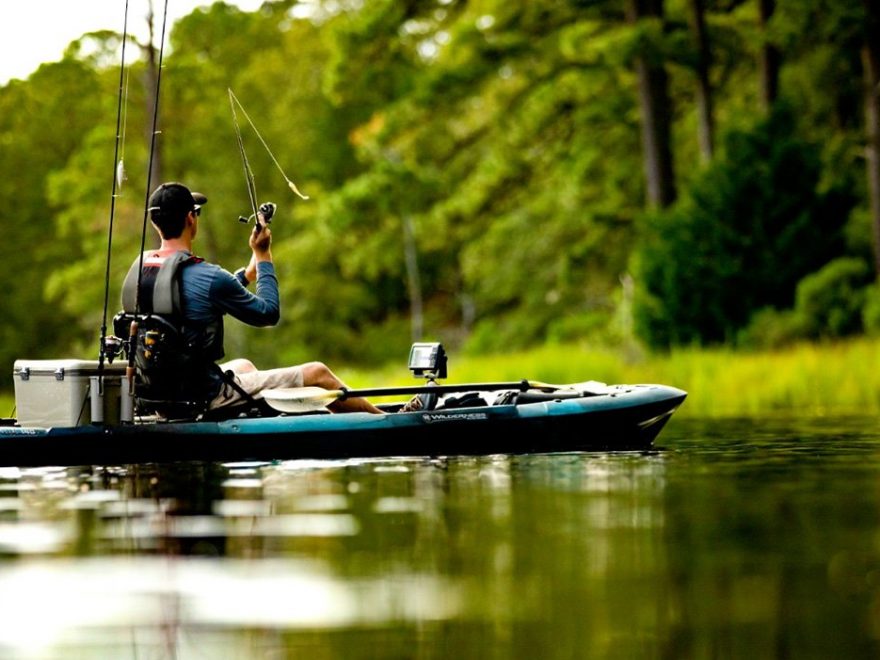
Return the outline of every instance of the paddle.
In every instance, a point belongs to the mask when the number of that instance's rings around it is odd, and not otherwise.
[[[334,402],[354,397],[372,397],[396,395],[409,395],[423,393],[441,394],[466,391],[493,391],[507,389],[517,389],[521,391],[536,389],[545,391],[568,390],[576,390],[600,393],[606,389],[605,385],[596,381],[567,385],[554,385],[536,381],[523,380],[514,382],[481,383],[469,384],[408,386],[362,389],[345,389],[329,390],[314,386],[294,388],[265,389],[260,394],[270,407],[281,412],[294,413],[315,412]]]

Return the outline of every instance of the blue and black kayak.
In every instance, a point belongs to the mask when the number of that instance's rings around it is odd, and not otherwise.
[[[505,389],[498,384],[443,385],[429,390],[439,397],[433,409],[401,413],[401,404],[378,404],[385,414],[350,413],[330,415],[324,407],[330,401],[347,396],[383,396],[425,391],[424,387],[318,392],[315,387],[263,392],[274,413],[260,416],[247,415],[221,420],[165,421],[136,417],[133,423],[87,424],[65,427],[26,427],[5,419],[0,427],[0,466],[64,465],[107,465],[183,461],[269,461],[299,459],[333,459],[359,457],[436,456],[632,450],[649,449],[662,428],[687,396],[684,391],[664,385],[606,385],[594,382],[559,386],[534,386],[525,380],[519,388]]]

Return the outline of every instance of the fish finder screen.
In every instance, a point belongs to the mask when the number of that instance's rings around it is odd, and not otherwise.
[[[411,369],[431,369],[435,367],[436,349],[434,345],[414,345],[411,350],[409,365]]]

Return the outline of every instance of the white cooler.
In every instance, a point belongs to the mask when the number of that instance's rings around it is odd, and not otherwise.
[[[14,380],[17,422],[21,427],[72,427],[91,423],[94,417],[98,422],[103,413],[103,422],[111,424],[118,423],[120,418],[120,399],[126,364],[124,360],[104,365],[103,401],[98,397],[91,397],[91,389],[98,390],[98,362],[74,359],[52,360],[16,360],[14,364]]]

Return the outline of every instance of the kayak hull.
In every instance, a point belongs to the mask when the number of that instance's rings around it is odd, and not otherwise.
[[[636,450],[650,448],[659,432],[687,395],[682,390],[660,385],[613,386],[604,394],[513,405],[503,405],[375,415],[363,413],[306,415],[235,419],[217,422],[151,423],[108,426],[89,425],[66,428],[0,428],[0,466],[125,464],[184,461],[260,461],[399,456],[433,456]]]

